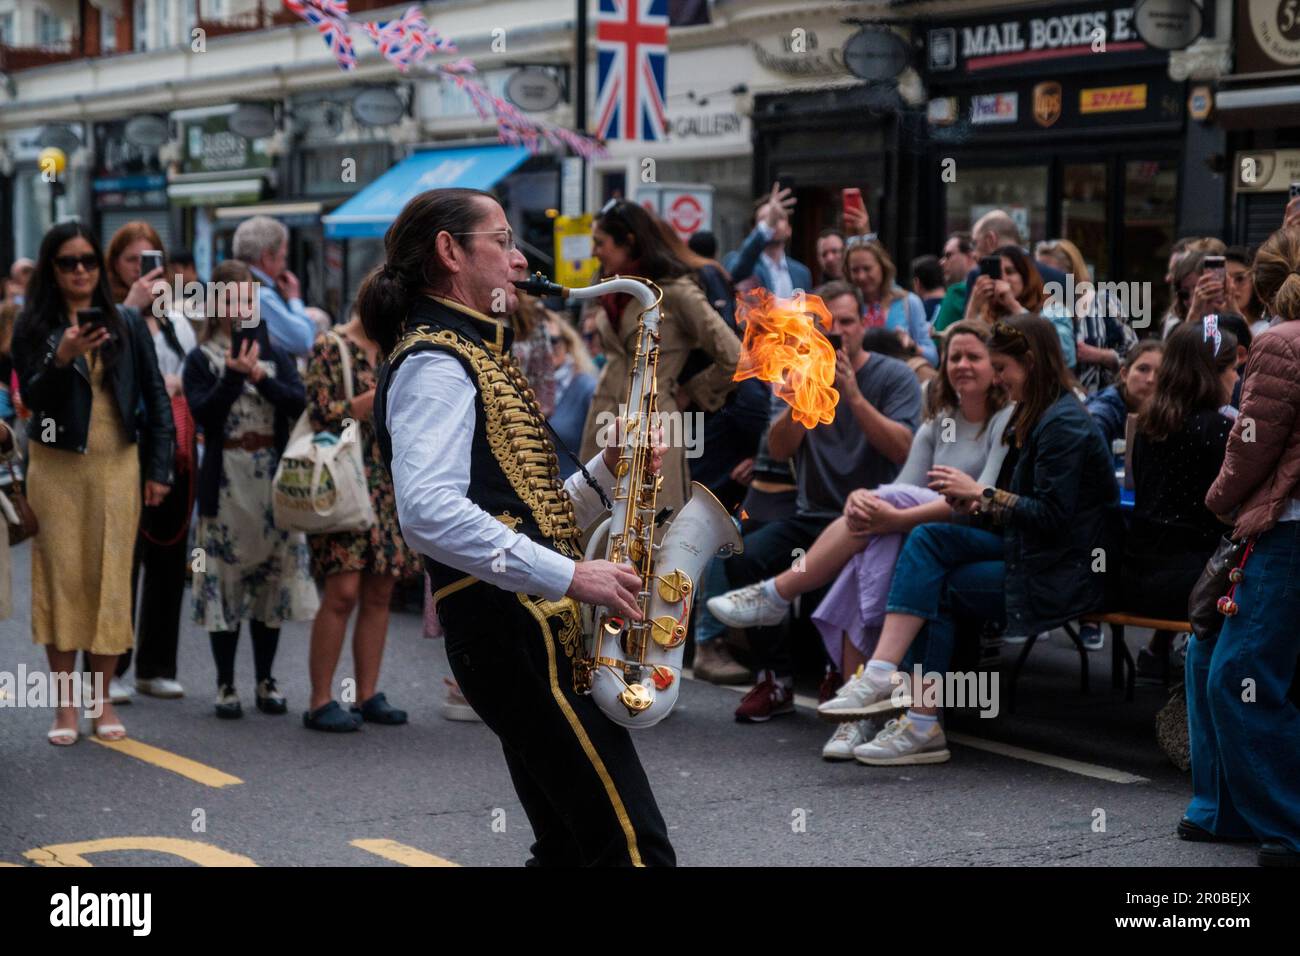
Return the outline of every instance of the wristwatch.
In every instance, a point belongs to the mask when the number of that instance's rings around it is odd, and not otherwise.
[[[981,490],[981,496],[985,501],[992,502],[996,494],[996,488],[991,486],[987,486]]]

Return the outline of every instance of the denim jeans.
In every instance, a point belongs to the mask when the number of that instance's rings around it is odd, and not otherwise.
[[[1184,815],[1197,825],[1225,837],[1241,836],[1281,842],[1300,851],[1300,709],[1289,696],[1300,654],[1300,522],[1283,522],[1258,537],[1234,596],[1240,610],[1227,619],[1216,641],[1192,640],[1186,661],[1186,688],[1194,795]]]
[[[959,615],[1001,624],[1005,617],[1005,565],[1003,561],[1003,536],[964,525],[938,523],[919,526],[910,533],[898,558],[886,606],[887,613],[902,613],[924,618],[928,624],[900,666],[906,669],[919,662],[925,671],[947,672],[954,650],[954,618]]]

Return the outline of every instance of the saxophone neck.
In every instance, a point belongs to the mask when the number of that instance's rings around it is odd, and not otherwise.
[[[550,281],[542,273],[537,272],[527,279],[513,283],[517,289],[537,296],[563,298],[575,301],[594,299],[607,294],[620,293],[628,294],[635,298],[644,310],[655,308],[662,300],[662,290],[650,280],[638,277],[615,276],[604,279],[589,287],[575,288],[566,287]]]

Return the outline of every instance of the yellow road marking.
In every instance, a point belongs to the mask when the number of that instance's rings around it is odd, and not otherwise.
[[[351,845],[370,853],[406,866],[415,867],[456,867],[460,865],[446,859],[395,841],[383,839],[357,839],[350,841]]]
[[[117,741],[104,741],[92,735],[89,739],[105,747],[157,766],[211,787],[218,788],[244,783],[241,779],[193,760],[129,738]]]
[[[24,857],[44,867],[90,867],[94,865],[85,857],[91,854],[114,851],[132,850],[149,851],[173,855],[205,867],[256,867],[256,863],[250,858],[198,841],[161,837],[127,836],[45,846],[26,851]]]

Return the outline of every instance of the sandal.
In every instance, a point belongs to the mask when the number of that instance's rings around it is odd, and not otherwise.
[[[70,746],[76,743],[79,738],[79,731],[75,728],[53,728],[47,732],[47,739],[50,744],[57,746]]]
[[[95,721],[94,733],[97,738],[103,741],[119,741],[125,739],[127,735],[125,727],[119,723],[103,724]]]
[[[361,719],[355,715],[345,712],[337,701],[332,700],[313,711],[303,712],[303,722],[305,727],[319,731],[343,733],[357,731],[361,726]]]
[[[408,719],[407,712],[393,707],[388,703],[383,693],[377,693],[359,706],[352,706],[351,713],[368,722],[390,725],[399,725],[406,724]]]

